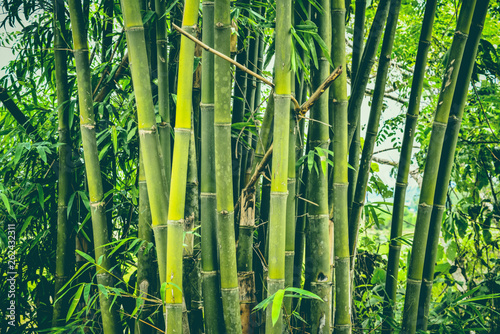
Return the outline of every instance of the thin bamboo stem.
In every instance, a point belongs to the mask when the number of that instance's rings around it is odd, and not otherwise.
[[[283,232],[286,228],[287,177],[289,128],[291,89],[291,78],[290,55],[289,51],[291,47],[291,0],[277,0],[276,5],[276,23],[275,34],[276,38],[275,59],[275,79],[276,84],[274,97],[275,105],[273,139],[274,152],[272,158],[270,209],[269,236],[269,254],[268,261],[269,265],[268,280],[268,297],[284,288],[285,278],[285,242],[286,238]],[[273,325],[272,316],[272,308],[268,306],[266,320],[266,334],[282,332],[282,315],[277,320]]]
[[[399,13],[401,5],[401,0],[391,0],[390,11],[387,22],[378,66],[374,93],[371,105],[370,114],[366,132],[365,141],[363,146],[354,199],[352,205],[351,215],[349,217],[349,241],[350,255],[352,256],[351,265],[351,272],[354,267],[361,214],[363,210],[366,193],[371,166],[371,162],[378,132],[379,124],[383,106],[384,99],[384,95],[391,58]]]
[[[471,22],[473,10],[475,6],[476,0],[466,0],[462,4],[453,41],[450,49],[448,62],[446,68],[435,114],[425,167],[419,202],[410,262],[408,269],[406,293],[403,314],[402,333],[416,333],[417,315],[427,240],[434,198],[439,167],[437,163],[441,155],[446,127],[465,45]]]
[[[74,271],[75,260],[74,253],[75,245],[72,225],[68,218],[73,216],[69,213],[68,215],[68,203],[71,191],[71,185],[72,171],[70,166],[72,147],[69,120],[69,104],[70,100],[67,73],[67,57],[66,46],[64,41],[67,34],[65,26],[66,21],[64,7],[59,2],[54,1],[54,55],[56,80],[58,115],[59,150],[58,209],[56,259],[55,286],[55,297],[57,301],[54,305],[52,325],[54,326],[62,325],[66,316],[66,312],[69,308],[69,299],[62,297],[59,291],[66,283]]]
[[[348,138],[348,145],[351,145],[360,115],[359,111],[363,102],[364,94],[367,85],[371,70],[375,62],[375,58],[382,34],[384,25],[388,15],[390,4],[390,0],[381,0],[378,5],[377,9],[370,31],[359,67],[357,69],[356,78],[352,82],[353,87],[352,94],[349,99],[348,110],[349,119]]]
[[[476,55],[488,8],[489,0],[479,0],[476,5],[472,19],[472,22],[457,80],[457,85],[453,96],[447,128],[443,145],[444,150],[441,156],[437,180],[435,198],[432,211],[428,238],[424,264],[423,279],[423,284],[420,294],[417,321],[417,329],[425,331],[427,330],[429,312],[432,288],[434,280],[434,272],[437,254],[442,219],[447,197],[447,192],[457,144],[461,122],[466,102],[471,77],[475,63]]]
[[[330,214],[334,224],[333,242],[335,261],[334,265],[335,285],[335,300],[334,304],[335,312],[335,333],[351,333],[351,293],[350,266],[348,244],[348,204],[347,200],[348,178],[347,156],[349,147],[348,142],[348,122],[347,77],[344,72],[330,89],[329,107],[330,113],[334,117],[329,121],[333,126],[333,140],[334,164],[332,181],[333,195],[333,210]],[[333,35],[331,56],[335,65],[344,66],[346,62],[345,47],[345,27],[344,20],[346,11],[344,0],[333,0],[332,5],[332,29]]]
[[[202,290],[203,296],[205,329],[207,334],[223,333],[223,322],[219,315],[222,309],[219,288],[219,283],[217,245],[217,210],[215,173],[214,122],[214,55],[203,49],[202,54],[203,60],[201,90],[201,169],[200,206],[202,237],[201,245],[202,249]],[[202,4],[203,12],[203,42],[213,47],[214,41],[214,1],[204,0]]]
[[[88,182],[89,192],[90,208],[92,219],[96,261],[100,261],[101,265],[97,270],[97,283],[106,286],[113,286],[113,278],[110,272],[111,268],[111,261],[108,255],[108,251],[105,245],[109,242],[104,199],[101,171],[99,162],[96,138],[96,124],[93,109],[90,66],[89,61],[89,53],[81,3],[76,0],[69,0],[69,6],[70,18],[72,26],[74,49],[74,55],[76,64],[80,115],[80,126],[85,160],[86,174]],[[114,302],[110,296],[106,297],[103,293],[99,293],[103,329],[105,334],[121,333],[121,325],[118,310],[118,303]]]
[[[383,329],[384,333],[391,333],[394,324],[391,322],[394,317],[394,306],[396,300],[401,242],[399,240],[402,234],[405,199],[415,131],[418,118],[421,96],[427,61],[427,56],[431,41],[433,25],[435,15],[437,0],[428,0],[426,5],[421,32],[410,96],[408,110],[406,116],[406,121],[394,195],[393,213],[391,223],[391,239],[389,247],[388,264],[386,278],[384,316],[384,320]]]
[[[312,68],[312,87],[317,90],[312,94],[311,99],[318,93],[323,93],[312,106],[310,115],[312,122],[309,123],[309,149],[323,154],[315,156],[315,167],[310,171],[307,192],[307,199],[316,205],[308,205],[308,225],[306,229],[305,260],[305,283],[304,288],[318,295],[323,301],[310,301],[310,312],[306,314],[310,328],[310,333],[330,333],[330,314],[332,272],[330,266],[330,225],[328,211],[328,171],[325,152],[329,147],[329,90],[321,88],[321,84],[329,76],[330,64],[325,54],[321,54],[318,60],[318,68]],[[326,0],[319,2],[323,10],[312,9],[312,17],[317,19],[318,33],[326,45],[327,52],[331,52],[332,38],[332,24],[330,0]],[[337,84],[341,81],[335,81],[333,85]]]
[[[232,178],[232,167],[230,147],[231,137],[231,118],[230,114],[231,86],[230,64],[218,56],[214,61],[214,104],[215,164],[216,170],[217,210],[218,226],[217,231],[220,260],[221,291],[225,326],[226,333],[242,333],[239,302],[239,292],[237,275],[235,243],[233,191]],[[214,48],[227,59],[230,52],[230,36],[231,32],[230,5],[230,0],[215,0],[214,21]]]

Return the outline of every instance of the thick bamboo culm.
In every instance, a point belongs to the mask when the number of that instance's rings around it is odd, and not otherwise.
[[[401,0],[391,0],[390,13],[387,20],[377,72],[374,92],[366,132],[357,179],[355,193],[349,218],[349,242],[350,254],[352,258],[351,263],[351,268],[354,268],[360,221],[365,199],[371,167],[371,163],[373,152],[375,146],[384,100],[384,95],[394,42],[399,13],[401,5]]]
[[[389,249],[385,291],[384,319],[383,328],[384,333],[390,333],[393,331],[394,307],[396,299],[401,245],[400,237],[403,231],[403,219],[405,204],[405,199],[414,138],[420,107],[421,96],[426,69],[428,52],[430,47],[437,0],[427,1],[423,20],[412,83],[403,139],[395,187],[391,225],[391,233]]]
[[[87,37],[84,26],[82,8],[80,2],[76,0],[69,0],[69,7],[74,47],[74,54],[77,72],[77,77],[80,115],[80,127],[84,152],[85,164],[89,192],[90,208],[92,219],[96,261],[102,261],[97,270],[97,283],[106,286],[113,286],[113,277],[111,273],[111,262],[108,256],[108,252],[105,246],[108,242],[108,228],[106,217],[101,171],[99,162],[96,135],[96,124],[93,109],[91,78]],[[111,296],[107,297],[100,292],[99,296],[103,330],[105,334],[121,333],[121,326],[118,303],[113,301]]]
[[[184,220],[188,165],[189,150],[192,121],[192,109],[193,63],[195,44],[190,40],[183,36],[180,44],[179,66],[176,113],[175,138],[172,165],[168,215],[167,267],[167,281],[170,285],[166,293],[166,333],[179,333],[182,329],[182,318],[183,291],[181,291],[183,284],[183,266]],[[198,2],[194,0],[186,0],[184,7],[182,29],[188,33],[194,36],[196,31],[198,20]]]
[[[415,333],[417,324],[417,312],[422,279],[428,233],[435,193],[437,176],[439,167],[437,162],[440,160],[447,123],[458,74],[476,0],[466,0],[462,4],[453,41],[449,52],[449,56],[436,109],[423,177],[411,254],[410,263],[408,269],[406,293],[403,314],[402,333]]]
[[[160,283],[166,282],[166,259],[168,215],[167,210],[168,197],[166,176],[163,166],[152,97],[148,63],[147,59],[146,44],[140,11],[140,3],[136,0],[123,0],[122,5],[131,69],[137,108],[139,137],[144,166],[153,228],[156,245]]]
[[[347,78],[344,70],[338,79],[334,81],[330,89],[329,101],[330,115],[334,116],[330,121],[333,127],[333,139],[334,165],[332,178],[333,200],[333,210],[330,215],[334,223],[334,238],[333,243],[335,260],[334,265],[335,285],[335,301],[331,302],[335,304],[334,327],[334,333],[351,333],[351,298],[350,261],[348,243],[348,204],[347,200],[348,182],[348,167],[346,159],[349,147],[347,134],[348,128],[348,121]],[[345,29],[344,20],[346,11],[344,0],[333,0],[332,5],[332,50],[331,55],[334,66],[341,66],[345,68],[346,63],[345,38]]]
[[[201,174],[200,197],[201,233],[202,239],[201,243],[202,251],[202,289],[204,305],[204,314],[205,330],[207,334],[223,333],[223,322],[219,315],[222,310],[220,299],[217,250],[217,203],[216,199],[214,131],[214,55],[210,52],[203,49],[202,54],[203,63],[202,70],[201,95]],[[212,48],[214,44],[214,2],[206,0],[202,2],[203,14],[203,42]]]
[[[377,9],[362,56],[361,61],[357,69],[356,78],[350,83],[354,87],[352,91],[353,92],[349,99],[348,110],[349,119],[348,138],[348,144],[350,147],[358,122],[362,103],[371,70],[375,62],[375,58],[389,10],[390,4],[390,0],[381,0],[378,5]]]
[[[55,299],[58,300],[54,305],[52,325],[55,326],[62,325],[66,316],[66,312],[69,308],[69,296],[64,296],[60,299],[59,291],[66,283],[72,275],[74,271],[74,252],[75,246],[73,228],[68,216],[72,217],[68,212],[68,203],[71,192],[71,184],[72,172],[70,166],[72,147],[69,122],[69,104],[70,100],[67,73],[67,46],[65,42],[67,36],[64,6],[60,2],[54,1],[54,56],[58,111],[59,157],[58,196],[57,201],[58,205],[57,226],[56,266],[55,277]]]
[[[271,184],[270,211],[269,234],[268,243],[269,247],[268,260],[269,268],[267,284],[269,296],[284,288],[285,278],[285,244],[286,216],[288,161],[289,121],[291,90],[291,72],[289,51],[291,47],[291,0],[277,0],[276,7],[276,20],[275,35],[276,39],[275,64],[274,121]],[[272,307],[268,307],[266,319],[266,334],[275,333],[281,333],[283,324],[281,313],[274,325],[272,319]]]
[[[224,320],[226,333],[242,333],[240,313],[239,293],[236,262],[233,195],[231,149],[231,65],[224,59],[217,57],[214,61],[214,124],[215,146],[215,159],[217,206],[217,233],[219,249],[220,277]],[[214,48],[226,56],[230,56],[230,37],[231,31],[230,0],[215,0],[214,21]]]
[[[443,150],[440,161],[433,207],[431,217],[424,264],[423,279],[423,283],[420,294],[417,322],[417,329],[426,331],[428,322],[431,295],[434,278],[434,271],[438,249],[439,237],[442,219],[447,197],[447,193],[461,123],[472,73],[474,68],[477,51],[487,12],[489,0],[478,0],[474,11],[469,35],[465,46],[464,53],[451,106],[450,113],[443,144]]]
[[[305,256],[306,265],[305,272],[305,283],[304,288],[318,295],[324,301],[309,301],[310,308],[306,314],[311,333],[328,333],[330,329],[330,317],[329,304],[331,300],[331,285],[332,277],[330,267],[329,213],[328,202],[328,171],[325,150],[329,148],[329,98],[327,89],[311,108],[309,128],[309,149],[321,152],[323,156],[316,154],[315,161],[315,167],[309,173],[307,192],[307,199],[314,204],[308,204],[308,225],[306,229]],[[326,45],[326,51],[331,49],[332,28],[330,10],[330,0],[325,0],[320,2],[322,10],[312,9],[312,18],[318,20],[318,33]],[[316,90],[328,76],[330,72],[330,64],[326,55],[321,53],[321,57],[317,57],[319,68],[312,68],[312,90]]]

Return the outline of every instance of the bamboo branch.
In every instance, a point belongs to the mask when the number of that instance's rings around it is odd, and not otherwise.
[[[25,129],[28,135],[34,134],[36,142],[41,142],[43,141],[37,131],[32,125],[29,120],[15,103],[9,95],[6,89],[0,86],[0,101],[2,101],[5,107],[22,127]]]
[[[311,96],[308,100],[301,105],[300,106],[298,102],[292,95],[292,100],[294,104],[296,113],[297,111],[302,118],[306,112],[310,109],[315,102],[322,94],[333,82],[342,72],[342,66],[339,66],[332,72]],[[231,58],[221,53],[205,44],[193,36],[187,33],[175,24],[171,24],[174,28],[174,29],[197,44],[205,50],[212,53],[234,65],[248,74],[249,74],[260,80],[266,84],[274,88],[274,84],[272,82],[235,61]]]

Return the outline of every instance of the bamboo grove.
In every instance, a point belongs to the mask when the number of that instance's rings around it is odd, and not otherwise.
[[[497,139],[477,92],[482,77],[500,77],[488,60],[483,30],[500,10],[494,0],[463,0],[454,6],[435,0],[420,1],[386,0],[372,1],[316,0],[237,1],[221,0],[69,0],[41,1],[7,0],[3,5],[8,15],[2,25],[20,23],[19,9],[39,20],[44,47],[37,57],[50,59],[46,68],[10,69],[0,85],[2,141],[10,137],[27,142],[2,152],[7,172],[2,170],[0,224],[2,255],[8,257],[7,227],[13,225],[20,241],[38,235],[30,247],[16,246],[16,268],[1,267],[5,277],[15,270],[19,280],[33,275],[34,284],[18,284],[19,296],[33,291],[33,298],[16,298],[17,309],[33,309],[34,318],[18,312],[11,327],[6,305],[2,311],[6,333],[54,332],[63,333],[356,333],[374,332],[393,333],[439,332],[462,326],[451,307],[476,308],[474,315],[462,321],[478,333],[500,331],[499,306],[500,286],[467,279],[462,297],[442,307],[450,294],[436,291],[448,285],[461,263],[442,263],[442,238],[449,233],[448,220],[459,219],[451,200],[464,130],[473,112],[481,109],[493,137]],[[377,146],[392,137],[399,162],[391,162],[396,178],[392,185],[381,180],[377,173],[384,159],[377,158]],[[421,176],[414,221],[407,223],[410,177],[417,159]],[[35,80],[12,80],[14,75],[39,76],[38,83],[46,81],[46,95],[26,93],[19,85]],[[30,268],[22,265],[32,251],[48,255],[52,264]],[[493,200],[482,206],[498,210],[495,188],[499,177],[485,167]],[[14,196],[24,191],[38,202],[42,213],[26,215],[33,205]],[[490,232],[487,254],[498,258],[497,232]],[[407,81],[398,88],[408,99],[393,95],[399,75]],[[376,250],[368,248],[375,238],[386,238]],[[498,155],[498,140],[484,154]],[[11,167],[32,160],[25,171]],[[387,229],[380,229],[381,217],[386,217]],[[487,267],[500,274],[500,263]],[[453,251],[450,240],[446,243],[446,255]],[[57,125],[39,121],[42,115]],[[491,212],[488,230],[497,215]],[[414,154],[415,141],[420,143],[420,151]],[[396,107],[398,115],[385,116]],[[410,57],[399,54],[412,48]],[[44,130],[54,128],[48,139]],[[440,52],[439,62],[432,56]]]

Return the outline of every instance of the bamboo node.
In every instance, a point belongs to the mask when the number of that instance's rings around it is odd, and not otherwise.
[[[96,208],[103,207],[105,206],[105,202],[104,201],[100,201],[98,202],[92,202],[91,201],[90,206]]]

